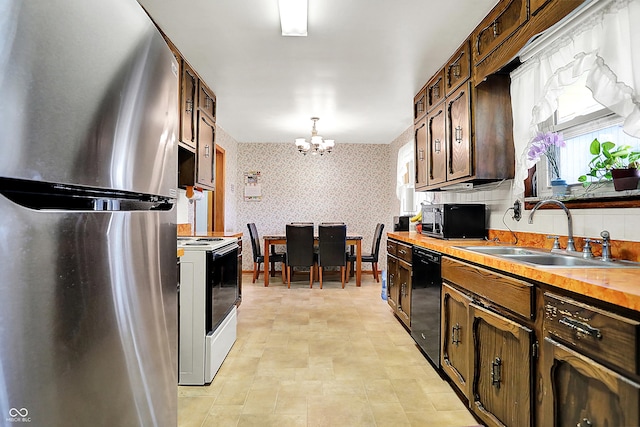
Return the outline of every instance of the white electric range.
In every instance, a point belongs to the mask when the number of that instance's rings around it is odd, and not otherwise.
[[[239,292],[238,239],[226,237],[178,237],[178,247],[184,249],[185,253],[180,260],[179,317],[179,385],[201,385],[210,383],[236,340],[237,319],[236,306],[240,296]]]

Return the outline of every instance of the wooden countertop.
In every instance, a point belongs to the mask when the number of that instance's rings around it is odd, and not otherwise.
[[[504,258],[482,254],[458,248],[460,246],[497,245],[493,242],[477,240],[442,240],[431,238],[415,232],[388,232],[388,237],[439,252],[450,256],[482,265],[550,285],[554,287],[584,295],[592,298],[640,312],[640,268],[546,268],[510,261]]]

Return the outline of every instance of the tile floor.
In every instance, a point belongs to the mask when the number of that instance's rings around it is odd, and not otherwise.
[[[202,387],[179,386],[179,426],[279,426],[419,426],[452,427],[471,426],[477,423],[446,382],[442,380],[428,363],[380,296],[380,284],[373,281],[370,274],[363,275],[363,286],[356,289],[354,279],[343,289],[338,281],[325,281],[323,290],[316,282],[310,290],[303,274],[288,290],[276,276],[265,289],[261,281],[252,285],[250,275],[243,275],[243,300],[238,313],[238,339],[211,385]]]

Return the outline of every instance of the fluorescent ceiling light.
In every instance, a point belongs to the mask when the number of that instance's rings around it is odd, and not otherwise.
[[[279,7],[282,36],[307,36],[307,15],[308,7],[307,0],[279,0]]]

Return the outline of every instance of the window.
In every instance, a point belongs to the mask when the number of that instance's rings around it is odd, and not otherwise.
[[[596,138],[602,142],[607,141],[615,142],[617,146],[629,145],[635,150],[640,150],[640,138],[635,138],[626,134],[623,130],[624,119],[599,103],[594,99],[591,92],[586,86],[586,80],[587,74],[585,73],[571,85],[565,87],[557,102],[557,108],[552,117],[540,125],[540,128],[562,133],[566,146],[557,150],[557,155],[559,162],[560,176],[570,185],[580,185],[578,177],[585,174],[589,171],[588,164],[593,157],[590,153],[589,148],[592,141]],[[542,169],[546,180],[538,179],[538,185],[550,186],[551,176],[546,165]],[[543,194],[549,192],[544,188],[538,188],[539,192]],[[599,191],[607,191],[605,187]]]
[[[640,3],[623,0],[599,0],[585,2],[573,12],[523,48],[518,55],[522,64],[510,74],[514,132],[514,144],[517,158],[512,192],[518,197],[525,194],[525,181],[529,170],[537,161],[527,156],[538,131],[560,130],[569,145],[559,151],[563,177],[573,183],[585,172],[591,157],[588,146],[594,138],[610,140],[618,145],[627,144],[638,147],[640,136],[640,105],[637,101],[640,93],[640,53],[636,41],[640,35],[640,26],[631,24],[640,21]],[[540,161],[537,165],[538,190],[546,190],[548,181],[546,162]],[[571,188],[573,198],[582,189],[579,184]],[[624,196],[611,191],[605,198]]]

